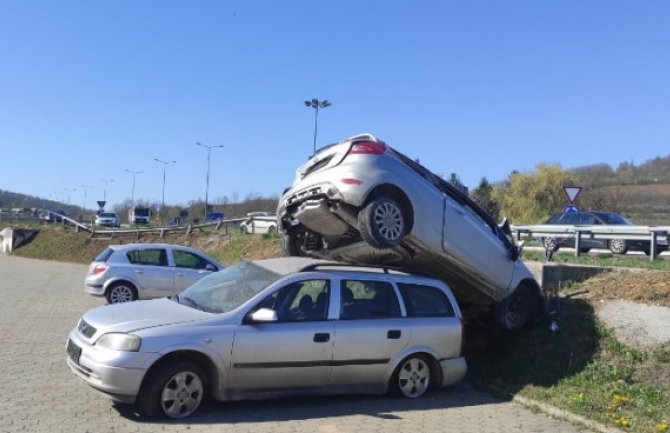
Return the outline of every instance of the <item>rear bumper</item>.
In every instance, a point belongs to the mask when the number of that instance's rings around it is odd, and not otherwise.
[[[92,295],[97,296],[103,296],[104,294],[104,286],[101,284],[87,284],[89,283],[85,284],[85,292]]]
[[[442,372],[442,381],[441,386],[447,386],[455,383],[463,379],[467,371],[467,364],[464,357],[460,357],[458,358],[444,359],[440,361],[440,365]]]

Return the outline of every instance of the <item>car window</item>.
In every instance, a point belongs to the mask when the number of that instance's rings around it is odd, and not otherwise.
[[[266,298],[258,305],[256,309],[263,308],[268,308],[277,312],[279,322],[316,321],[322,321],[327,319],[327,314],[329,301],[330,285],[329,280],[320,280],[307,280],[293,283],[275,292]]]
[[[607,212],[594,212],[605,224],[614,225],[632,225],[633,223],[622,216],[618,214]]]
[[[571,213],[565,213],[560,220],[560,224],[572,225],[577,224],[578,218],[578,214],[573,212]]]
[[[340,319],[344,320],[367,319],[400,317],[400,309],[398,300],[391,284],[383,281],[344,280],[341,282],[340,305]]]
[[[407,317],[453,317],[455,314],[453,307],[446,294],[437,288],[423,285],[399,283],[398,285],[407,311]]]
[[[174,261],[176,267],[184,268],[199,269],[205,269],[210,262],[199,256],[190,252],[179,250],[173,250],[172,252]]]
[[[579,224],[590,225],[597,224],[598,222],[593,214],[587,213],[583,213],[579,214]]]
[[[129,251],[126,255],[129,261],[134,264],[141,265],[164,266],[168,265],[166,250],[164,249],[141,249]]]
[[[110,248],[106,248],[106,249],[102,251],[99,255],[95,257],[94,261],[97,262],[106,262],[112,254],[114,250]]]
[[[547,220],[545,224],[557,224],[562,216],[562,214],[556,214]]]

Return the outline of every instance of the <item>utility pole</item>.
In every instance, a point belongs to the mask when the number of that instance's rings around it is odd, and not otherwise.
[[[217,145],[211,146],[203,144],[199,142],[194,143],[198,146],[203,147],[207,149],[207,162],[206,183],[205,206],[204,212],[204,216],[203,221],[205,222],[207,221],[208,203],[208,194],[210,174],[210,166],[211,150],[214,148],[223,148],[223,145]]]

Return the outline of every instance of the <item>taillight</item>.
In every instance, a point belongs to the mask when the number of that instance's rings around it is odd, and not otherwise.
[[[91,270],[90,274],[93,275],[97,275],[102,273],[106,271],[107,267],[106,265],[97,265]]]
[[[349,154],[368,154],[379,155],[383,154],[386,150],[386,146],[383,142],[363,141],[354,142],[348,153]]]

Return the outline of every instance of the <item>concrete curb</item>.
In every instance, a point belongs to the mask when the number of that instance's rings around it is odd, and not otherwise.
[[[511,400],[515,402],[531,409],[535,408],[545,413],[550,416],[568,421],[582,426],[599,433],[625,433],[625,432],[614,427],[609,427],[603,424],[586,418],[563,409],[558,408],[549,404],[525,397],[516,395]]]

